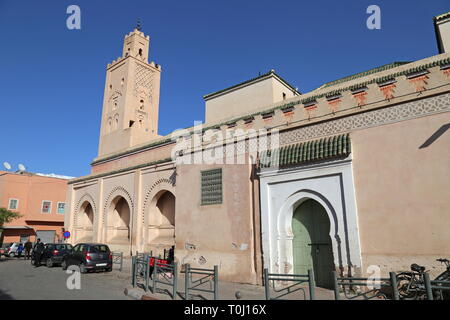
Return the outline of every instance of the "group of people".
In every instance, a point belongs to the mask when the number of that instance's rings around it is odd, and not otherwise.
[[[40,264],[41,256],[44,250],[44,245],[41,241],[39,237],[33,247],[33,244],[29,241],[28,241],[24,244],[20,243],[18,246],[17,251],[17,255],[19,258],[21,257],[23,252],[25,251],[24,256],[25,259],[28,260],[32,258],[35,267],[38,267]],[[31,254],[31,250],[33,250],[33,257]]]
[[[23,252],[25,251],[24,256],[25,259],[30,259],[31,255],[31,250],[33,246],[31,242],[29,241],[28,241],[23,245],[21,242],[18,246],[17,251],[17,256],[20,257],[21,257]]]

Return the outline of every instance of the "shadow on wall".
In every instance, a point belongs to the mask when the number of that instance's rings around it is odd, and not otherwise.
[[[425,148],[429,146],[433,143],[439,138],[449,129],[450,129],[450,123],[446,123],[448,124],[443,125],[420,146],[419,149],[421,149]]]

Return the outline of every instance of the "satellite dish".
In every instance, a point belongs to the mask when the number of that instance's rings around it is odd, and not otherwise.
[[[26,169],[24,165],[23,164],[19,164],[18,167],[20,172],[24,172]]]
[[[12,168],[10,164],[8,162],[4,162],[3,165],[4,166],[6,170],[10,170]]]

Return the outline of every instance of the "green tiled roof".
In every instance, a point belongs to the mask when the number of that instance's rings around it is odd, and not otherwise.
[[[372,74],[380,72],[406,64],[411,62],[395,62],[378,67],[377,67],[364,72],[359,73],[349,76],[336,80],[326,83],[319,88],[324,88],[339,84],[345,82],[353,80],[362,77]]]
[[[429,68],[439,66],[445,66],[450,64],[450,58],[445,58],[439,60],[427,63],[401,71],[393,72],[385,76],[378,77],[349,86],[344,87],[337,90],[332,90],[315,94],[305,98],[304,99],[301,95],[298,100],[290,102],[257,112],[236,117],[220,123],[208,126],[202,129],[203,133],[209,129],[219,129],[221,126],[237,122],[238,121],[263,114],[275,110],[293,107],[300,104],[307,104],[320,98],[336,94],[339,94],[347,90],[354,90],[358,88],[366,86],[373,83],[381,83],[393,79],[397,77],[427,70]],[[95,160],[91,165],[94,165],[101,162],[112,160],[127,154],[141,151],[169,143],[176,143],[170,138],[163,138],[163,139],[116,154]],[[189,127],[185,129],[191,132],[191,134],[195,131],[193,127]],[[387,64],[384,68],[389,69]],[[405,64],[401,62],[394,62],[396,63]],[[350,77],[356,77],[356,74]]]
[[[335,136],[315,140],[282,147],[277,149],[262,152],[259,163],[259,168],[264,168],[276,166],[287,166],[302,163],[304,163],[343,156],[347,156],[351,151],[351,143],[349,134],[343,134]]]

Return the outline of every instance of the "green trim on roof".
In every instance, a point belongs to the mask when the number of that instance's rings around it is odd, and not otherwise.
[[[254,81],[268,76],[273,75],[280,79],[283,83],[293,91],[299,94],[301,93],[298,90],[292,86],[285,80],[280,76],[273,70],[270,70],[270,71],[257,77],[250,79],[232,86],[226,88],[203,96],[204,99],[207,99],[213,96],[230,90],[246,84]]]
[[[349,155],[351,152],[351,142],[349,134],[343,134],[335,136],[300,143],[262,152],[259,161],[259,168],[267,168],[275,166],[280,167],[309,162],[345,156]]]
[[[172,141],[172,138],[168,138],[166,139],[165,139],[153,142],[136,148],[118,153],[107,157],[96,160],[91,163],[91,166],[99,163],[102,162],[108,161],[128,154],[133,153],[154,147],[156,147],[171,142],[175,143],[175,141]]]
[[[325,88],[336,85],[341,83],[346,82],[362,77],[372,74],[388,70],[405,64],[410,63],[409,61],[407,62],[395,62],[371,69],[367,71],[348,76],[343,78],[326,83],[319,88]]]
[[[318,94],[294,101],[268,109],[258,112],[252,114],[248,114],[240,117],[231,119],[225,122],[215,125],[214,127],[225,125],[229,123],[236,122],[253,116],[254,117],[268,112],[293,106],[301,104],[306,104],[315,101],[320,98],[324,97],[329,96],[340,94],[345,91],[357,89],[374,83],[378,83],[393,79],[397,77],[409,74],[426,70],[432,67],[438,66],[442,66],[450,64],[450,58],[446,58],[432,62],[419,66],[402,71],[394,73],[381,77],[376,78],[350,86],[341,88],[337,90],[333,90]],[[205,131],[212,128],[214,126],[210,126],[203,129]]]
[[[433,18],[435,21],[439,21],[444,19],[448,17],[450,17],[450,10],[449,12],[436,16]]]
[[[103,177],[115,174],[134,170],[153,165],[170,162],[172,161],[172,158],[165,158],[167,159],[163,159],[151,162],[133,166],[116,170],[95,175],[83,177],[72,180],[69,181],[68,184],[72,184]]]
[[[202,133],[210,129],[216,129],[229,124],[252,117],[255,117],[264,113],[295,106],[301,104],[306,104],[323,97],[341,93],[348,90],[353,90],[375,83],[381,83],[395,78],[401,76],[426,70],[432,67],[450,65],[450,57],[425,64],[402,71],[389,74],[385,76],[376,78],[350,86],[341,88],[342,89],[328,91],[323,93],[314,95],[294,101],[280,105],[275,107],[251,114],[248,114],[225,121],[221,123],[209,126],[202,129]],[[132,153],[159,146],[171,142],[176,143],[170,138],[158,141],[133,149],[109,156],[92,162],[91,166],[101,162],[109,161],[127,154]],[[185,128],[191,134],[195,131],[192,126]]]

